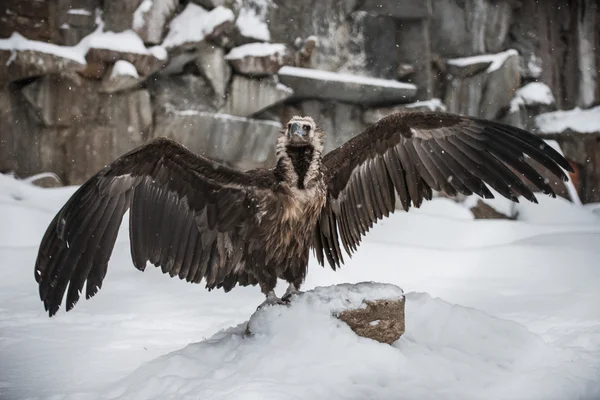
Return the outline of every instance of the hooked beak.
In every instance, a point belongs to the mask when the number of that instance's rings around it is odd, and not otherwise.
[[[302,129],[301,125],[297,123],[292,123],[288,131],[288,137],[290,137],[290,138],[294,135],[296,135],[302,137],[306,135],[306,132]]]

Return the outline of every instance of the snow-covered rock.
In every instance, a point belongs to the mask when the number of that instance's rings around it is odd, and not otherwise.
[[[264,76],[277,73],[282,66],[287,64],[291,64],[292,60],[291,52],[288,49],[285,44],[257,43],[251,43],[233,48],[225,57],[229,62],[235,71],[241,74],[252,76]]]
[[[198,54],[195,60],[195,64],[201,73],[209,82],[215,94],[215,104],[218,108],[224,105],[227,95],[227,90],[231,77],[232,71],[231,67],[225,58],[225,52],[223,48],[214,45],[210,43],[203,43],[198,48]]]
[[[238,75],[234,75],[229,88],[230,95],[227,99],[223,112],[229,114],[243,117],[247,117],[251,116],[288,99],[295,93],[292,89],[278,82],[273,77],[269,77],[260,79],[253,79]]]
[[[595,107],[587,110],[577,108],[570,110],[563,110],[542,114],[536,117],[535,121],[540,134],[548,136],[567,132],[574,134],[600,134],[600,106]]]
[[[8,39],[0,39],[0,82],[14,81],[26,78],[56,73],[62,73],[80,71],[85,68],[85,59],[81,53],[76,48],[56,45],[38,41],[30,40],[15,32]]]
[[[169,24],[169,31],[162,44],[166,48],[171,52],[176,51],[183,51],[194,49],[197,45],[205,40],[213,40],[224,32],[231,28],[235,17],[233,13],[230,9],[220,6],[210,11],[192,3],[188,3],[185,9],[172,20]]]
[[[124,60],[119,60],[114,64],[113,64],[103,78],[100,86],[99,91],[106,93],[113,93],[126,90],[133,88],[144,80],[140,77],[134,65]]]
[[[294,99],[315,99],[336,100],[349,103],[371,105],[409,102],[416,93],[416,86],[392,80],[388,80],[341,73],[337,73],[313,69],[284,66],[278,72],[281,82],[294,90]]]
[[[519,61],[517,52],[511,49],[501,53],[447,60],[447,66],[454,70],[455,75],[450,77],[443,102],[448,106],[448,111],[455,113],[491,119],[497,118],[502,110],[508,108],[520,83]]]
[[[166,24],[174,13],[179,3],[178,0],[143,0],[134,13],[132,28],[142,39],[145,43],[156,44],[161,43]]]
[[[271,40],[271,36],[267,22],[269,19],[269,10],[273,3],[272,0],[239,0],[240,7],[235,24],[236,38],[236,43],[241,44],[259,41],[260,42],[267,42]]]

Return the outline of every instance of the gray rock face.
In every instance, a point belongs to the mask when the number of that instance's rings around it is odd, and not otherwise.
[[[293,90],[283,85],[276,82],[274,78],[252,79],[239,75],[235,75],[232,80],[229,90],[230,95],[227,100],[223,112],[238,116],[247,117],[255,114],[284,101],[292,96]]]
[[[431,0],[432,5],[431,32],[432,51],[445,57],[454,57],[467,56],[489,52],[497,52],[502,50],[511,24],[512,7],[509,1],[479,0]]]
[[[138,52],[125,52],[102,48],[90,48],[86,55],[86,61],[90,64],[112,64],[119,60],[124,60],[134,65],[141,76],[149,76],[166,64],[166,54],[162,54],[162,52],[156,52],[148,51],[144,53]],[[117,36],[114,40],[119,40]]]
[[[292,63],[292,55],[288,48],[283,44],[249,43],[232,49],[225,57],[236,72],[240,74],[256,77],[261,77],[277,73],[283,65],[288,65]]]
[[[133,24],[133,15],[143,0],[103,0],[103,18],[105,22],[105,31],[121,32],[131,28]]]
[[[358,10],[366,11],[371,13],[390,16],[399,19],[407,20],[428,18],[431,13],[431,6],[428,0],[423,1],[405,0],[364,0],[358,2]]]
[[[154,137],[164,136],[171,138],[183,144],[191,150],[236,168],[245,169],[274,166],[275,158],[275,140],[282,126],[279,122],[258,120],[236,117],[224,114],[187,110],[185,111],[175,111],[157,121],[154,131]]]
[[[447,64],[453,64],[457,68],[462,65],[467,69],[469,64],[479,64],[484,61],[492,61],[488,68],[484,71],[468,77],[450,77],[446,90],[444,101],[450,112],[492,119],[499,117],[502,110],[507,110],[514,95],[520,84],[519,60],[517,52],[512,49],[503,53],[493,55],[476,57],[464,59],[449,60]]]
[[[133,14],[133,21],[132,26],[134,30],[142,39],[146,43],[153,44],[157,44],[161,43],[167,22],[173,15],[179,3],[179,0],[143,0]]]
[[[357,104],[372,105],[409,102],[414,96],[417,90],[414,85],[398,82],[399,81],[370,78],[347,74],[340,74],[304,68],[288,67],[282,67],[278,74],[281,82],[294,90],[294,99],[317,99],[334,100]]]
[[[159,78],[151,78],[148,82],[148,87],[155,105],[155,113],[158,120],[165,114],[170,114],[175,110],[206,111],[213,112],[217,110],[217,100],[215,94],[210,85],[203,77],[197,76],[191,74],[167,76]]]
[[[232,71],[230,66],[225,59],[225,51],[220,47],[215,46],[208,43],[205,43],[199,47],[198,55],[194,62],[201,73],[210,84],[215,94],[215,103],[217,108],[221,107],[225,104],[227,92],[227,87],[231,78]]]
[[[79,0],[75,2],[68,0],[55,0],[55,6],[51,8],[51,15],[54,10],[55,15],[52,15],[48,19],[54,22],[54,27],[58,34],[59,39],[53,42],[68,46],[76,45],[82,39],[96,29],[96,10],[101,8],[99,0]]]

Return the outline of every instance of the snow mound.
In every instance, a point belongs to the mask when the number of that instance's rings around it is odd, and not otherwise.
[[[15,31],[8,39],[0,39],[0,50],[23,51],[35,51],[73,60],[81,64],[86,64],[85,57],[85,52],[83,55],[76,47],[68,46],[63,46],[27,39]],[[7,64],[9,65],[12,60],[9,60]]]
[[[517,323],[493,317],[481,311],[448,303],[423,293],[407,294],[406,313],[406,333],[391,346],[357,336],[346,324],[331,315],[331,311],[360,303],[365,295],[374,298],[402,296],[402,290],[392,285],[366,283],[355,285],[341,285],[318,288],[295,298],[289,307],[279,306],[259,310],[250,321],[252,335],[246,335],[246,323],[217,333],[211,338],[165,355],[147,363],[96,398],[151,400],[171,398],[184,399],[304,399],[308,398],[331,399],[396,399],[400,398],[421,399],[457,398],[464,399],[542,399],[589,398],[600,395],[599,367],[583,356],[578,349],[549,344]]]
[[[233,48],[225,57],[226,60],[231,60],[242,59],[249,56],[260,57],[272,56],[277,55],[281,55],[286,53],[286,48],[285,44],[277,43],[250,43]]]
[[[537,116],[535,121],[541,133],[560,133],[570,129],[571,130],[578,133],[595,133],[600,132],[600,106],[585,110],[578,108],[566,111],[558,111],[541,114]]]
[[[110,78],[114,78],[118,76],[129,76],[135,78],[139,78],[139,76],[135,66],[127,61],[123,60],[118,60],[114,65],[111,73]]]
[[[546,84],[539,82],[532,82],[520,88],[516,92],[516,96],[521,97],[526,105],[551,105],[555,103],[555,99],[550,88]]]
[[[209,12],[200,6],[192,3],[189,3],[184,10],[171,21],[169,25],[169,32],[165,38],[162,45],[167,48],[172,48],[186,43],[201,42],[206,36],[211,34],[218,26],[224,23],[235,19],[233,12],[229,9],[222,6],[218,6]]]

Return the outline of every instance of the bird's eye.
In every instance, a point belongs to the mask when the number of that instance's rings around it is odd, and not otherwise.
[[[309,133],[311,128],[310,125],[303,125],[303,130],[308,133]]]

